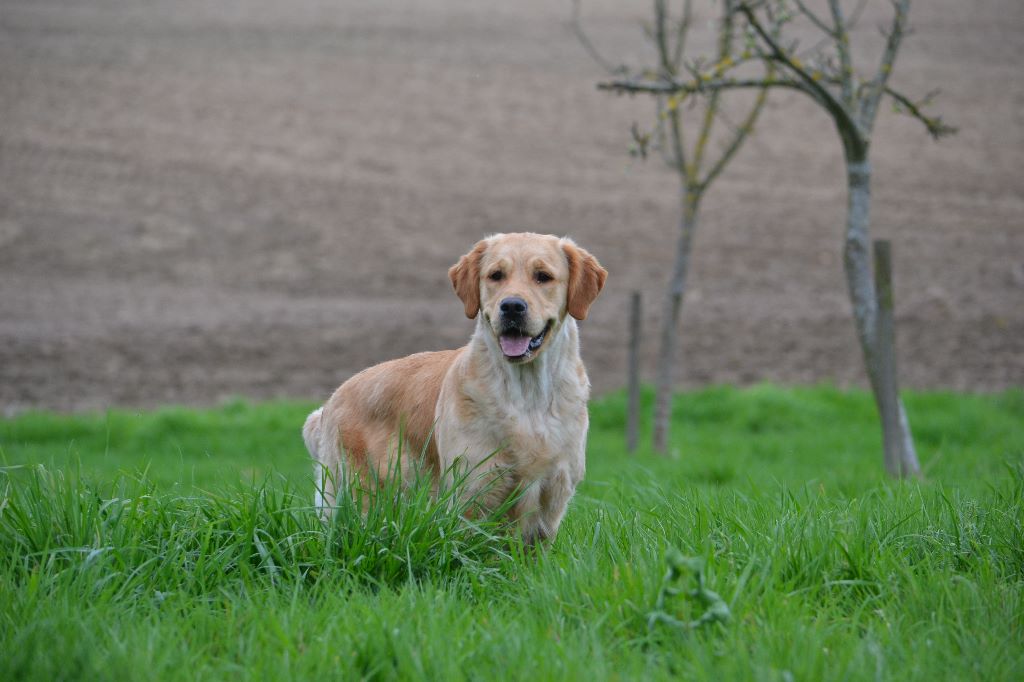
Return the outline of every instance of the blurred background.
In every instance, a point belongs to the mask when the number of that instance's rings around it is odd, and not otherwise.
[[[370,364],[417,351],[457,347],[472,331],[446,276],[447,268],[486,233],[526,230],[571,235],[610,270],[608,285],[583,326],[583,354],[598,393],[624,385],[628,298],[634,288],[645,294],[644,372],[653,377],[656,330],[678,222],[677,178],[658,161],[630,157],[630,125],[653,120],[651,101],[599,93],[594,86],[605,75],[569,31],[570,2],[271,0],[0,0],[0,410],[9,415],[32,407],[78,410],[171,403],[212,404],[231,396],[322,399],[349,375]],[[900,371],[904,387],[991,391],[1024,384],[1024,5],[1018,0],[931,0],[915,3],[893,83],[916,95],[941,86],[936,108],[960,133],[935,144],[913,120],[882,111],[874,138],[873,235],[894,241]],[[703,206],[683,316],[678,372],[681,386],[752,382],[864,384],[864,371],[846,296],[841,259],[845,190],[841,152],[832,124],[813,104],[784,93],[772,96],[755,134],[709,192]],[[645,63],[652,57],[640,25],[651,13],[648,1],[583,0],[584,20],[592,39],[616,62]],[[876,23],[867,19],[858,30],[876,36]],[[696,5],[709,21],[711,2]]]

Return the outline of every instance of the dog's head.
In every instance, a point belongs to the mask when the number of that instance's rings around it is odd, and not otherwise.
[[[448,271],[456,292],[464,303],[466,316],[473,319],[482,313],[484,323],[495,336],[506,359],[514,363],[530,362],[542,353],[548,340],[567,315],[580,320],[585,319],[590,305],[603,287],[607,274],[594,257],[569,239],[530,233],[496,234],[479,242]]]

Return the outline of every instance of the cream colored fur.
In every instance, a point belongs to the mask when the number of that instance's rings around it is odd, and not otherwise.
[[[529,233],[495,235],[480,242],[448,272],[469,316],[477,321],[470,343],[459,350],[417,354],[371,367],[348,380],[304,423],[303,439],[319,470],[328,472],[324,486],[317,491],[317,506],[327,513],[334,500],[333,481],[365,479],[367,474],[388,475],[401,444],[405,474],[413,467],[425,469],[437,477],[457,463],[472,468],[469,494],[488,486],[483,502],[488,509],[500,505],[518,486],[525,490],[512,511],[527,542],[554,538],[568,504],[584,474],[589,382],[580,356],[576,319],[583,319],[605,281],[606,273],[592,256],[567,239]],[[538,337],[547,327],[542,346],[520,358],[506,358],[499,343],[501,302],[514,295],[528,303],[527,327],[530,337]]]

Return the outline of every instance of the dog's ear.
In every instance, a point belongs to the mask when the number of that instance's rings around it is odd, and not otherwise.
[[[568,314],[579,320],[584,320],[587,315],[589,308],[603,287],[607,277],[607,272],[592,255],[569,240],[564,240],[562,246],[568,260],[569,270],[566,310]]]
[[[456,293],[464,303],[466,316],[471,319],[477,316],[480,306],[480,263],[487,246],[486,241],[479,241],[471,251],[461,257],[459,261],[449,269],[448,274]]]

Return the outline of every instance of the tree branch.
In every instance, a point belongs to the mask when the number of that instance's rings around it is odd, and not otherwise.
[[[670,101],[668,104],[668,112],[672,136],[673,152],[676,165],[676,169],[679,174],[684,186],[688,185],[690,179],[687,171],[686,154],[679,109],[679,101],[674,103]]]
[[[832,116],[842,140],[848,158],[855,159],[863,158],[866,154],[868,145],[867,137],[852,113],[820,83],[820,77],[807,72],[803,65],[790,57],[764,27],[757,18],[752,5],[747,2],[741,2],[736,9],[745,15],[747,21],[771,51],[769,58],[782,64],[802,82],[806,85],[806,91],[814,97]],[[905,3],[910,0],[898,0]]]
[[[674,153],[670,149],[666,140],[665,125],[665,121],[668,117],[666,96],[661,95],[655,97],[656,103],[656,112],[657,116],[654,134],[657,136],[656,143],[659,155],[665,164],[673,170],[677,170],[677,163]]]
[[[937,93],[929,93],[922,102],[915,102],[905,95],[887,86],[883,92],[895,101],[898,108],[902,109],[905,113],[920,121],[926,128],[929,134],[936,140],[956,133],[958,129],[945,123],[940,116],[930,117],[922,111],[921,107],[928,103]]]
[[[678,25],[676,33],[676,41],[673,56],[673,63],[678,71],[685,50],[685,46],[692,19],[692,0],[685,0],[683,7],[683,13]]]
[[[668,11],[665,0],[654,0],[655,23],[654,27],[655,41],[661,66],[662,76],[669,79],[675,79],[677,65],[673,63],[667,35]],[[667,109],[671,130],[675,166],[685,186],[689,181],[688,168],[686,161],[685,143],[683,136],[681,116],[678,108],[680,104],[679,98],[670,98],[667,104]],[[680,27],[681,33],[677,39],[685,40],[685,30]],[[685,3],[688,9],[690,0]]]
[[[906,23],[909,10],[910,0],[892,0],[895,12],[892,24],[887,37],[886,44],[877,73],[869,84],[861,103],[860,122],[865,131],[870,131],[873,126],[881,96],[885,92],[906,27]]]
[[[663,79],[653,81],[642,77],[630,77],[600,82],[597,86],[598,90],[611,91],[623,94],[660,94],[664,95],[704,93],[716,90],[725,90],[763,88],[785,88],[798,90],[810,95],[803,83],[791,79],[767,78],[728,79],[686,82]]]
[[[663,75],[670,78],[676,75],[675,65],[672,63],[668,41],[666,34],[666,27],[668,12],[666,5],[666,0],[654,0],[654,8],[655,16],[654,33],[658,56]]]
[[[708,99],[695,149],[691,182],[701,185],[699,177],[706,147],[711,137],[718,113],[720,91],[714,90]],[[725,70],[731,54],[733,23],[733,0],[724,0],[722,22],[718,34],[718,46],[717,63],[715,67],[716,76]]]
[[[795,3],[800,12],[820,30],[830,36],[834,36],[832,28],[827,25],[824,21],[808,8],[802,0],[794,0]]]
[[[831,33],[835,42],[836,50],[840,60],[840,70],[839,79],[843,103],[853,112],[855,106],[853,82],[855,78],[850,50],[849,35],[845,20],[839,0],[829,0],[829,6],[833,19],[834,29]]]
[[[857,25],[869,0],[861,0],[847,18],[845,23],[848,35]],[[802,59],[819,53],[821,49],[834,40],[834,36],[829,32],[810,47],[800,52],[798,56]]]
[[[614,66],[612,62],[604,57],[592,42],[584,29],[580,18],[581,12],[581,0],[573,0],[573,9],[568,25],[580,43],[591,58],[603,69],[610,74],[614,75],[621,74],[627,71],[625,65]]]
[[[752,27],[769,49],[768,59],[779,62],[786,67],[808,86],[806,91],[827,106],[830,102],[841,109],[841,104],[804,69],[802,63],[793,60],[770,34],[757,18],[751,6],[746,2],[741,2],[736,9],[746,17],[748,24]]]
[[[746,138],[752,131],[754,124],[759,116],[767,99],[768,88],[761,88],[751,110],[741,125],[736,131],[732,140],[716,163],[712,167],[700,183],[701,193],[716,179],[738,150]],[[769,78],[773,72],[769,72]]]
[[[860,0],[857,6],[852,13],[851,13],[847,23],[848,28],[852,30],[857,24],[867,4],[868,0]]]

